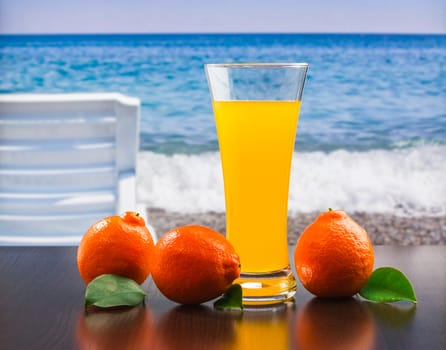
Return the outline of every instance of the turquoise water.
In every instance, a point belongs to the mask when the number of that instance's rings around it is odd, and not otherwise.
[[[381,148],[388,149],[417,144],[445,144],[446,138],[446,35],[375,35],[291,34],[287,35],[269,34],[250,35],[210,34],[206,35],[103,35],[1,36],[0,93],[27,92],[106,91],[115,91],[139,97],[142,102],[141,149],[165,153],[194,153],[218,149],[207,84],[203,68],[204,63],[243,61],[265,61],[308,62],[310,66],[307,83],[305,88],[296,149],[329,151],[338,149],[361,150]]]
[[[188,34],[184,35],[104,35],[0,36],[0,93],[35,92],[118,92],[141,98],[142,103],[141,120],[141,151],[139,157],[138,197],[149,206],[181,211],[224,210],[223,188],[216,135],[208,89],[203,67],[205,63],[246,61],[308,62],[310,67],[304,92],[290,187],[290,211],[325,210],[330,207],[354,211],[392,212],[398,214],[444,215],[446,211],[446,56],[446,35],[269,34]]]

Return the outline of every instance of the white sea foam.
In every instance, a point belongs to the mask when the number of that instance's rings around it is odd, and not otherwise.
[[[400,215],[446,215],[446,146],[437,146],[433,145],[391,150],[372,150],[365,152],[353,152],[341,150],[328,153],[318,152],[295,152],[290,184],[289,209],[293,212],[325,211],[328,207],[345,209],[349,212],[360,211],[388,213]],[[143,202],[149,207],[163,208],[167,210],[184,212],[224,211],[224,193],[219,154],[215,152],[196,155],[178,154],[171,156],[149,152],[141,152],[139,156],[137,184],[139,200]]]

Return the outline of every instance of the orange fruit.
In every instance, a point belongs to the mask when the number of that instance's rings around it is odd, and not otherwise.
[[[126,212],[120,216],[112,216],[101,219],[90,227],[84,235],[79,245],[77,253],[77,261],[79,273],[86,284],[98,276],[104,274],[115,274],[132,279],[139,284],[143,283],[150,273],[151,260],[154,246],[153,240],[143,218],[134,212]]]
[[[217,297],[226,291],[240,274],[240,260],[232,245],[226,239],[223,235],[209,228],[196,225],[189,225],[172,229],[160,238],[155,247],[153,257],[152,276],[155,283],[159,289],[165,296],[173,301],[183,304],[199,304]]]
[[[342,210],[330,211],[320,214],[303,232],[297,242],[294,255],[295,266],[299,278],[305,288],[316,296],[323,297],[344,297],[351,296],[357,293],[367,281],[373,269],[374,261],[374,252],[372,244],[366,231]]]

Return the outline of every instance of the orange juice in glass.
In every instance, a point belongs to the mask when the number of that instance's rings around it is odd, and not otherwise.
[[[292,298],[296,289],[296,283],[289,266],[287,238],[288,194],[291,165],[301,100],[308,65],[288,63],[255,63],[251,64],[206,64],[206,71],[211,93],[223,171],[226,209],[226,230],[228,240],[233,244],[241,259],[242,273],[238,282],[243,286],[243,299],[245,304],[271,304],[281,302]]]

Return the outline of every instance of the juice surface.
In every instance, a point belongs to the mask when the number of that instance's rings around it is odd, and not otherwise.
[[[289,265],[287,245],[287,224],[288,196],[290,172],[300,105],[300,101],[213,101],[213,105],[221,156],[225,188],[227,237],[234,246],[241,259],[242,272],[247,273],[271,272],[281,270]]]

